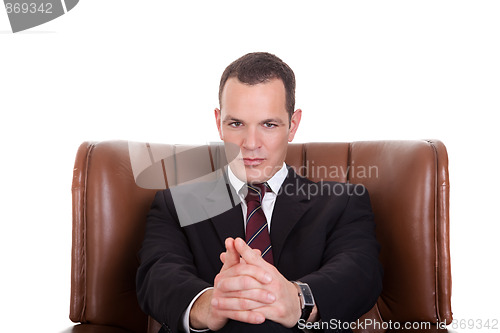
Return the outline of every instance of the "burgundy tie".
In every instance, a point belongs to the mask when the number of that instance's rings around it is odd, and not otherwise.
[[[252,248],[260,250],[263,258],[271,264],[274,264],[267,220],[261,206],[263,195],[269,188],[267,184],[247,184],[248,189],[248,193],[245,199],[247,206],[246,243]]]

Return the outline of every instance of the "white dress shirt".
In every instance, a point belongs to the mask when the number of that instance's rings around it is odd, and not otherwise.
[[[267,182],[272,191],[273,192],[266,192],[263,197],[261,205],[268,224],[269,232],[271,227],[271,219],[277,195],[282,185],[288,174],[288,170],[284,162],[282,168],[275,173]],[[232,171],[230,167],[227,167],[228,179],[231,185],[237,192],[240,198],[244,224],[246,230],[246,225],[247,205],[245,199],[247,191],[245,187],[246,183],[239,179]],[[194,302],[206,291],[214,287],[210,287],[199,292],[190,303],[183,315],[183,327],[186,332],[203,332],[208,331],[208,329],[202,330],[196,330],[189,327],[189,315]]]

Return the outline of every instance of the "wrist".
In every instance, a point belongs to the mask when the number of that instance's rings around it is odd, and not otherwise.
[[[300,299],[301,314],[299,319],[302,320],[308,321],[314,308],[316,309],[314,298],[311,290],[308,284],[298,281],[293,281],[297,289],[298,293],[299,301]]]
[[[209,310],[211,299],[212,299],[213,289],[209,289],[198,297],[198,298],[194,303],[189,314],[189,325],[191,329],[199,330],[208,329],[208,324]]]
[[[292,303],[294,304],[293,313],[294,313],[293,322],[292,326],[293,326],[298,322],[302,315],[302,304],[299,291],[300,291],[298,286],[297,286],[295,282],[291,281],[292,291],[294,296],[293,297],[294,302]]]

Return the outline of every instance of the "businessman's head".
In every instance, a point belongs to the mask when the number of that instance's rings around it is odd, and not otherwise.
[[[259,52],[248,54],[236,60],[228,66],[222,75],[219,90],[219,97],[220,109],[215,108],[215,115],[220,138],[225,142],[237,145],[240,149],[241,156],[231,164],[231,169],[241,180],[253,183],[264,182],[273,176],[282,166],[286,156],[288,142],[292,141],[301,119],[301,110],[294,111],[295,97],[295,79],[293,71],[280,59],[272,54]]]

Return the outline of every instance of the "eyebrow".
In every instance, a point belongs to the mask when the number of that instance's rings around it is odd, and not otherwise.
[[[280,119],[278,118],[269,118],[260,122],[261,124],[270,123],[276,123],[281,125],[285,123]],[[227,116],[224,120],[223,118],[223,123],[233,122],[237,122],[244,123],[244,121],[240,119],[231,116]]]
[[[285,124],[284,123],[281,119],[277,118],[268,118],[270,119],[266,119],[260,123],[277,123],[281,125],[281,124]]]
[[[237,118],[231,116],[227,116],[223,119],[223,123],[234,122],[243,122],[243,121]]]

